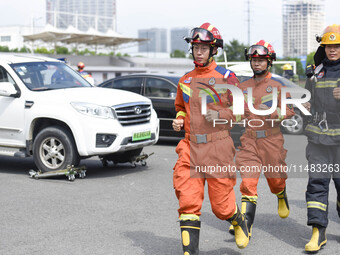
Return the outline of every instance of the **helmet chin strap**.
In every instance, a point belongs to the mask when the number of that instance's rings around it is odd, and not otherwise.
[[[267,68],[265,70],[261,70],[255,71],[250,63],[251,69],[252,69],[254,74],[257,75],[262,75],[267,73],[268,71],[269,73],[269,67],[271,66],[271,62],[268,60],[267,64]]]
[[[200,63],[196,61],[193,53],[193,49],[191,46],[192,53],[191,53],[193,57],[194,61],[192,62],[196,65],[195,66],[201,67],[205,67],[207,66],[212,62],[213,58],[213,50],[215,46],[211,45],[210,46],[209,57],[206,63]]]
[[[267,68],[266,70],[262,70],[256,71],[253,70],[254,74],[257,75],[261,75],[265,74],[268,70]]]

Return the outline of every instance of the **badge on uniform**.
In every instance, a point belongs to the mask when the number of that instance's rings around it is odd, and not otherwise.
[[[269,85],[266,89],[266,92],[270,93],[271,91],[272,93],[272,86]]]
[[[317,78],[322,78],[324,75],[324,71],[321,71],[317,76]]]
[[[184,79],[184,83],[189,84],[191,83],[192,79],[192,77],[188,77],[185,81]]]
[[[210,78],[208,82],[210,84],[208,85],[212,85],[211,86],[215,84],[216,82],[214,77]]]

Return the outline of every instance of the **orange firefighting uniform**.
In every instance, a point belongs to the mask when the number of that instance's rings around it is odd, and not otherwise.
[[[179,82],[175,104],[177,114],[176,118],[184,119],[185,138],[181,140],[176,148],[178,156],[178,161],[174,167],[173,180],[176,195],[179,201],[179,215],[184,214],[192,214],[199,215],[204,197],[204,190],[205,180],[207,180],[209,196],[211,204],[212,210],[217,217],[222,220],[228,219],[234,215],[236,208],[235,196],[233,187],[236,183],[236,173],[228,170],[222,171],[215,173],[209,173],[198,170],[197,172],[197,167],[223,167],[232,166],[236,169],[233,161],[235,153],[234,145],[229,133],[227,125],[217,125],[213,128],[213,123],[207,121],[201,111],[202,96],[207,96],[207,109],[211,109],[219,112],[219,119],[236,120],[230,108],[232,99],[228,90],[214,89],[216,84],[228,84],[237,85],[239,82],[234,73],[216,65],[215,61],[212,61],[209,66],[196,68],[182,77]]]
[[[273,95],[272,91],[276,86],[278,93],[277,101],[278,99],[277,109],[271,115],[265,116],[261,116],[250,113],[247,109],[246,116],[248,122],[245,131],[241,138],[242,145],[236,155],[236,164],[241,173],[242,181],[240,188],[242,195],[247,197],[251,201],[257,202],[257,184],[262,168],[268,184],[272,193],[277,194],[284,190],[286,183],[287,175],[284,168],[286,164],[285,160],[287,151],[283,148],[284,139],[280,129],[281,121],[286,118],[291,118],[295,113],[290,105],[286,106],[286,116],[281,116],[281,87],[284,86],[280,81],[272,77],[271,73],[269,73],[262,81],[257,81],[253,78],[243,82],[239,86],[243,91],[246,102],[248,98],[247,88],[253,88],[252,100],[255,110],[259,104],[266,104],[270,109],[272,105]],[[262,120],[264,124],[260,121],[253,121],[249,122],[251,120]],[[275,119],[275,121],[267,121],[270,119]]]

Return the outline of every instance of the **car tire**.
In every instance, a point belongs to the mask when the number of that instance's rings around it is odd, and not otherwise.
[[[295,114],[291,119],[295,122],[292,124],[298,123],[294,126],[288,127],[283,127],[283,129],[284,133],[296,135],[299,135],[303,133],[303,119],[300,110],[294,108]],[[287,124],[287,121],[286,122]]]
[[[67,168],[68,165],[72,165],[75,166],[79,165],[80,159],[73,137],[69,131],[61,127],[50,127],[43,129],[39,132],[34,140],[33,147],[33,155],[34,161],[39,170],[43,172],[53,171]]]

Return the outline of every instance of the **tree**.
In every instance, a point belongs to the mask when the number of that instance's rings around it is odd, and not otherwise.
[[[55,51],[53,49],[49,51],[50,50],[48,50],[44,47],[40,48],[38,48],[34,50],[34,53],[47,54],[51,54]]]
[[[9,46],[0,46],[0,52],[9,52],[10,51],[8,47]]]
[[[68,48],[64,47],[56,47],[56,54],[70,54],[68,50]]]
[[[312,52],[307,55],[306,65],[308,65],[306,66],[313,64],[314,64],[314,59],[315,51]]]
[[[31,50],[25,46],[23,47],[19,50],[19,52],[26,53],[31,53]]]
[[[90,51],[90,50],[86,48],[82,51],[78,51],[77,53],[78,55],[95,56],[96,54],[96,52],[94,51]]]
[[[174,50],[170,55],[171,58],[186,58],[186,55],[184,51],[178,50]]]
[[[244,53],[244,49],[247,48],[248,48],[248,46],[244,44],[239,42],[237,39],[233,39],[224,45],[224,50],[226,50],[227,56],[227,61],[245,61]],[[223,53],[222,55],[218,57],[217,61],[224,61],[224,58]]]

